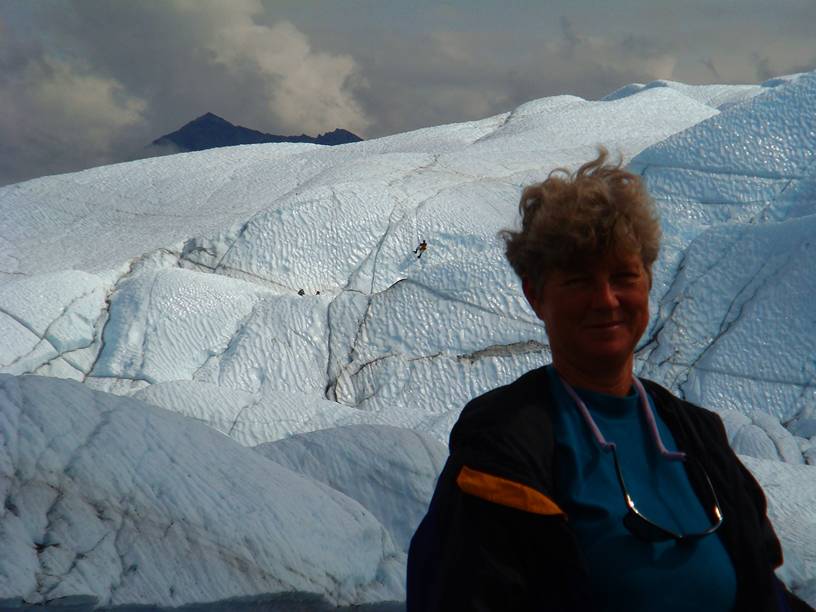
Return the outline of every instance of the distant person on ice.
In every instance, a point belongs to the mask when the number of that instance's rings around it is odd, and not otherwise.
[[[450,456],[440,477],[427,514],[412,539],[408,561],[407,612],[493,611],[758,612],[812,610],[777,579],[773,570],[782,564],[781,546],[768,519],[763,491],[729,446],[723,424],[716,414],[682,400],[655,382],[633,376],[633,352],[649,322],[649,292],[661,233],[655,207],[639,177],[608,161],[606,151],[574,173],[559,168],[542,183],[525,188],[520,200],[521,230],[502,232],[508,261],[519,276],[526,299],[545,326],[553,361],[467,403],[450,435]]]
[[[417,259],[421,258],[422,254],[427,250],[427,243],[424,239],[417,247],[414,251],[415,254],[417,254]]]

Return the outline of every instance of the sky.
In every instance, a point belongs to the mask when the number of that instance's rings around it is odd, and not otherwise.
[[[233,123],[274,134],[317,134],[343,127],[367,139],[429,126],[477,119],[504,112],[530,100],[564,93],[595,100],[629,83],[666,79],[690,83],[759,83],[771,77],[816,69],[816,0],[615,0],[456,0],[451,2],[415,0],[0,0],[0,185],[153,155],[149,142],[210,111]]]

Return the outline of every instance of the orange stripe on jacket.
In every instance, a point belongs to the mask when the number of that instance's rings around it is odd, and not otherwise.
[[[517,482],[488,474],[463,466],[457,478],[457,484],[462,491],[466,493],[494,503],[532,513],[544,515],[561,515],[565,514],[555,502],[545,495],[532,488]]]

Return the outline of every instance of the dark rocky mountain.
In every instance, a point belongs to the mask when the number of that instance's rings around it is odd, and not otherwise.
[[[296,136],[284,136],[269,134],[241,126],[234,125],[228,121],[212,113],[207,113],[188,123],[178,130],[154,140],[151,145],[163,147],[172,146],[182,152],[191,151],[198,151],[212,148],[248,144],[271,143],[309,143],[325,145],[336,145],[362,141],[360,137],[346,130],[338,129],[313,137],[303,134]]]

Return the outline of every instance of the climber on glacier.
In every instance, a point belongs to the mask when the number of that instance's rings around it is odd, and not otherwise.
[[[423,239],[414,251],[414,254],[417,254],[417,259],[421,258],[422,254],[427,250],[427,242]]]

